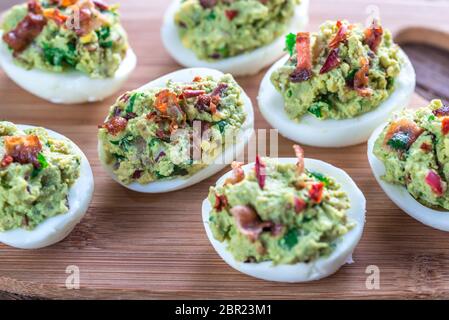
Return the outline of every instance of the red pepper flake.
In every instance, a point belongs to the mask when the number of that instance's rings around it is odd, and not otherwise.
[[[338,48],[336,49],[331,50],[323,66],[320,71],[320,74],[324,74],[334,69],[340,65],[341,61],[339,57],[339,50]]]
[[[377,52],[378,47],[381,43],[383,35],[384,32],[382,27],[378,24],[377,20],[373,20],[372,25],[364,31],[365,40],[365,44],[367,44],[373,52]]]
[[[425,179],[425,181],[431,188],[433,192],[439,196],[442,196],[444,192],[443,188],[443,184],[441,179],[439,175],[433,171],[429,171]]]
[[[297,65],[295,70],[290,76],[290,80],[295,83],[309,80],[312,76],[312,65],[311,52],[310,37],[310,33],[305,33],[301,32],[297,34],[296,42],[297,60]]]
[[[294,201],[295,212],[298,214],[303,212],[305,209],[307,205],[305,201],[304,200],[300,198],[295,196]]]
[[[420,149],[426,153],[430,153],[433,149],[431,145],[427,143],[425,143],[425,142],[421,144]]]
[[[449,118],[444,118],[442,121],[442,131],[444,135],[447,135],[449,132]]]
[[[118,116],[114,116],[102,125],[99,125],[99,128],[102,128],[107,130],[109,134],[114,135],[114,136],[126,129],[128,121],[124,118]]]
[[[229,21],[235,20],[234,19],[239,13],[239,11],[237,10],[226,10],[225,13],[226,16]]]
[[[323,195],[324,189],[324,184],[320,182],[312,185],[309,191],[309,196],[314,203],[318,204],[322,202]]]
[[[215,202],[214,209],[218,212],[220,212],[228,206],[228,201],[226,195],[218,195],[216,192],[215,194]]]
[[[337,26],[339,29],[336,35],[331,41],[329,44],[329,48],[334,49],[338,48],[340,44],[341,43],[346,41],[347,39],[347,35],[348,27],[340,21],[338,21],[337,24]]]
[[[256,158],[255,168],[256,176],[259,186],[262,189],[264,189],[266,181],[266,170],[265,172],[266,167],[265,163],[264,163],[259,155],[257,155]]]
[[[0,163],[0,168],[5,168],[9,166],[14,160],[10,155],[5,155]]]

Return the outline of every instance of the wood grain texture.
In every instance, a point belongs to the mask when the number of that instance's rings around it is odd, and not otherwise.
[[[114,98],[95,104],[71,106],[52,105],[32,96],[16,86],[0,71],[0,117],[17,123],[39,125],[58,131],[75,141],[86,153],[94,170],[96,187],[93,201],[84,220],[65,241],[49,248],[27,252],[0,245],[0,291],[10,292],[7,297],[18,297],[10,293],[36,297],[57,298],[229,298],[261,299],[306,298],[449,298],[449,249],[448,234],[424,226],[401,211],[391,202],[376,183],[369,169],[365,145],[341,149],[306,148],[307,157],[320,159],[347,170],[368,198],[367,223],[363,238],[354,254],[355,263],[344,267],[335,275],[319,282],[307,284],[278,284],[256,280],[234,271],[222,261],[208,242],[202,225],[200,208],[209,188],[219,175],[188,189],[164,195],[143,195],[132,192],[113,182],[100,167],[96,151],[96,125],[101,122]],[[401,34],[412,22],[420,27],[449,30],[447,17],[440,13],[449,11],[448,2],[430,1],[312,0],[310,29],[314,28],[325,19],[347,18],[360,21],[366,19],[365,9],[368,4],[377,3],[385,25],[391,26],[395,34]],[[162,14],[168,2],[164,0],[141,1],[128,0],[122,2],[123,21],[139,59],[138,67],[123,90],[136,88],[150,80],[179,68],[163,49],[159,37],[159,30]],[[65,290],[66,268],[70,265],[77,265],[81,271],[81,290]],[[381,271],[381,290],[367,291],[365,268],[370,265],[377,265]],[[237,79],[253,100],[255,106],[258,87],[262,77],[263,73],[256,76]],[[282,156],[291,156],[291,141],[281,138],[279,150]],[[256,107],[256,128],[270,128],[261,116]],[[412,104],[418,107],[426,102],[416,94]]]

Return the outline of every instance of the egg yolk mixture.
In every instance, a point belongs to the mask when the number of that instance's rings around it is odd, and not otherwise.
[[[319,172],[304,170],[303,158],[299,160],[298,165],[290,164],[281,164],[273,159],[258,157],[254,168],[246,175],[238,163],[233,163],[233,176],[225,181],[224,186],[210,188],[209,200],[214,209],[210,213],[209,225],[215,238],[221,242],[226,242],[227,248],[237,261],[252,263],[270,261],[276,264],[293,264],[303,262],[310,262],[332,253],[341,237],[354,227],[354,223],[349,221],[346,212],[351,206],[347,195],[333,179]]]
[[[286,50],[290,52],[290,57],[286,63],[272,74],[271,80],[275,88],[284,96],[286,112],[291,119],[298,121],[305,115],[309,114],[319,119],[342,119],[353,118],[373,110],[389,97],[395,88],[395,78],[400,74],[402,62],[398,55],[399,49],[393,42],[390,32],[386,31],[376,22],[367,28],[344,21],[327,22],[320,27],[320,32],[311,34],[307,33],[289,34],[286,39]]]
[[[194,51],[198,58],[204,60],[217,60],[235,56],[258,48],[271,43],[276,39],[285,34],[288,25],[293,17],[295,8],[301,0],[183,0],[175,18],[175,22],[178,27],[181,40],[184,46]]]
[[[413,197],[423,204],[429,207],[439,207],[449,210],[449,194],[447,186],[449,179],[449,107],[444,105],[441,100],[433,100],[429,106],[416,110],[405,110],[390,121],[377,140],[374,147],[374,155],[385,164],[386,173],[382,178],[388,182],[404,186]]]
[[[73,70],[79,71],[93,78],[106,78],[113,77],[126,55],[128,44],[126,33],[120,24],[116,6],[110,6],[101,0],[32,0],[25,4],[15,6],[6,13],[1,28],[3,32],[3,43],[12,51],[15,63],[27,69],[38,69],[53,72],[61,72]]]
[[[68,196],[70,188],[78,178],[80,173],[80,157],[74,153],[68,141],[50,138],[45,128],[37,128],[21,131],[13,124],[9,122],[0,122],[0,232],[18,228],[22,228],[31,230],[48,218],[65,213],[69,210]]]
[[[121,96],[111,108],[107,121],[100,126],[99,139],[103,146],[105,161],[113,166],[115,175],[125,184],[135,182],[147,184],[153,181],[178,177],[187,177],[210,164],[223,150],[228,141],[233,141],[246,119],[242,97],[242,91],[231,75],[224,75],[220,79],[196,77],[191,83],[176,83],[169,81],[166,88],[154,88],[129,92]]]

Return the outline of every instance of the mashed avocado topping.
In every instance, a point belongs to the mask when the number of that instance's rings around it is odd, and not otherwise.
[[[0,122],[0,232],[18,228],[33,229],[48,218],[65,213],[69,210],[68,195],[69,189],[79,177],[80,171],[80,157],[74,153],[68,141],[51,138],[45,129],[41,128],[28,129],[24,131],[19,130],[15,125],[9,122]]]
[[[351,206],[347,195],[333,178],[318,172],[305,170],[301,149],[297,146],[298,165],[278,163],[275,159],[258,157],[254,169],[245,174],[239,163],[233,163],[233,177],[228,179],[223,186],[211,187],[209,195],[209,200],[213,207],[209,221],[209,225],[215,238],[219,241],[227,243],[227,248],[238,262],[256,262],[271,261],[275,264],[292,264],[313,261],[332,253],[341,237],[355,226],[347,217],[346,212]]]
[[[180,36],[184,46],[194,51],[198,58],[204,60],[217,60],[235,56],[269,44],[284,34],[294,14],[295,6],[299,4],[301,0],[183,0],[180,8],[175,17],[175,22],[178,27]]]
[[[286,39],[286,48],[290,53],[290,58],[284,65],[273,73],[271,79],[274,86],[283,96],[285,103],[285,110],[290,118],[299,121],[305,114],[310,114],[319,119],[344,119],[353,118],[377,108],[384,101],[388,98],[395,88],[395,78],[400,74],[402,62],[398,54],[398,47],[393,42],[390,32],[384,30],[377,22],[373,22],[372,26],[365,29],[359,25],[351,24],[347,21],[325,22],[318,33],[311,34],[307,33],[289,34]]]
[[[191,83],[177,83],[168,81],[166,88],[153,88],[129,92],[121,96],[111,108],[107,121],[100,126],[99,138],[104,150],[104,160],[113,166],[114,174],[125,184],[136,182],[144,184],[163,179],[189,176],[213,162],[229,142],[233,141],[246,119],[242,97],[242,91],[231,75],[224,75],[220,79],[196,77]]]
[[[92,78],[108,78],[114,76],[125,56],[128,48],[127,36],[119,21],[117,6],[110,6],[102,1],[90,0],[33,0],[25,4],[15,6],[6,13],[1,27],[3,31],[3,40],[12,52],[16,63],[27,69],[38,69],[51,72],[60,72],[76,70],[86,74]]]
[[[441,100],[433,100],[431,104],[416,111],[406,110],[396,116],[386,127],[376,141],[374,148],[374,155],[385,164],[386,173],[382,178],[387,182],[404,186],[413,197],[423,204],[429,207],[439,207],[449,210],[449,194],[447,186],[449,179],[449,106],[444,106]]]

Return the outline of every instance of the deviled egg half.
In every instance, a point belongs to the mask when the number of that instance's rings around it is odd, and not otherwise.
[[[4,15],[0,30],[0,66],[9,77],[22,88],[37,96],[54,103],[63,104],[70,104],[99,101],[113,94],[122,86],[136,66],[136,56],[129,46],[126,33],[120,24],[117,6],[110,6],[101,0],[30,0],[28,3],[14,6]]]
[[[94,185],[93,175],[88,160],[80,149],[72,142],[63,136],[53,131],[35,127],[14,124],[3,121],[0,125],[0,242],[16,248],[27,249],[37,249],[52,245],[64,239],[75,227],[85,215],[92,197]]]
[[[167,192],[185,188],[208,178],[222,169],[244,151],[245,144],[254,132],[254,114],[251,101],[240,86],[235,81],[231,75],[214,70],[197,68],[180,70],[153,81],[137,90],[123,94],[111,108],[105,123],[99,126],[99,153],[102,164],[115,180],[129,189],[140,192],[153,193]]]
[[[382,188],[390,199],[406,213],[424,224],[443,231],[449,231],[449,192],[448,188],[449,174],[449,106],[444,106],[440,100],[433,100],[429,106],[416,110],[406,109],[401,113],[397,114],[386,124],[381,125],[373,134],[368,143],[368,157],[374,175]]]
[[[216,186],[211,188],[207,199],[203,202],[202,211],[204,225],[209,239],[221,258],[233,268],[248,275],[265,280],[283,282],[304,282],[318,280],[334,273],[343,265],[352,261],[352,254],[362,235],[365,221],[366,203],[364,196],[353,181],[344,171],[321,161],[303,158],[303,151],[299,146],[295,146],[297,158],[286,158],[274,159],[257,157],[256,162],[243,166],[238,163],[233,163],[233,170],[219,179]]]
[[[257,73],[281,57],[285,48],[284,37],[287,33],[304,29],[308,22],[308,14],[309,0],[174,0],[166,12],[161,32],[162,39],[166,49],[178,63],[187,67],[206,67],[220,70],[235,76],[252,75]]]
[[[290,54],[279,61],[268,71],[261,84],[258,99],[260,110],[265,119],[284,136],[300,143],[320,147],[342,147],[366,142],[373,131],[390,116],[392,112],[407,105],[415,89],[416,76],[412,64],[404,52],[394,43],[390,32],[384,29],[376,22],[367,28],[345,21],[325,22],[317,33],[301,33],[288,35],[286,41]]]

